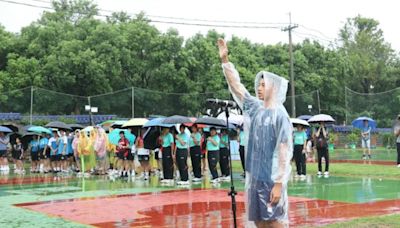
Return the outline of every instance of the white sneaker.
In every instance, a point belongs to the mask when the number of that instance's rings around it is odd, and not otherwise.
[[[178,180],[177,185],[190,185],[190,182],[188,181],[179,181]]]
[[[165,184],[170,182],[170,180],[168,179],[164,179],[159,182],[161,183],[165,183]]]
[[[306,175],[300,175],[300,179],[303,180],[307,179],[306,178]]]
[[[192,181],[195,182],[201,182],[202,180],[202,178],[193,178]]]
[[[400,168],[400,164],[398,164],[397,167]]]
[[[226,176],[221,178],[222,180],[222,181],[226,182],[230,182],[231,181],[231,177],[230,176]]]
[[[210,183],[216,184],[220,182],[220,179],[219,178],[215,178],[215,179],[210,180]]]
[[[318,171],[317,175],[320,176],[322,176],[322,172],[320,171]]]
[[[325,171],[327,172],[324,172],[324,176],[326,177],[329,176],[329,172]]]

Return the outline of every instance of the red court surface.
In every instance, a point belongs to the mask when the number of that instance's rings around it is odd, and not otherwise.
[[[190,227],[232,227],[233,223],[230,200],[226,190],[199,190],[178,190],[153,193],[133,194],[64,200],[18,204],[17,206],[55,216],[61,217],[67,220],[99,227]],[[382,215],[389,213],[400,213],[400,200],[390,200],[368,203],[356,204],[294,197],[290,197],[290,222],[291,226],[311,225],[315,226],[328,224],[360,217]],[[238,220],[239,228],[243,226],[242,221],[244,214],[243,192],[237,196],[238,206]]]

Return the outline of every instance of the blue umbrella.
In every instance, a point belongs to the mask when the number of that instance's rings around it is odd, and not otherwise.
[[[307,121],[313,116],[311,115],[300,115],[302,116],[298,116],[297,119],[299,119]]]
[[[173,124],[165,124],[161,123],[163,122],[165,118],[161,117],[160,118],[156,118],[151,120],[146,123],[143,127],[169,127],[167,128],[174,126]]]
[[[14,132],[12,130],[6,127],[2,126],[0,126],[0,132],[9,133]]]
[[[48,129],[40,126],[30,126],[32,127],[28,128],[28,131],[38,133],[44,133],[49,134],[53,133]]]
[[[364,122],[365,120],[368,121],[368,126],[372,128],[372,129],[376,128],[376,121],[371,118],[367,117],[358,117],[358,118],[352,121],[352,125],[357,128],[361,129],[364,128]]]
[[[120,135],[119,135],[121,131],[123,131],[125,135],[125,138],[132,144],[134,143],[136,138],[129,130],[125,129],[114,129],[108,136],[110,143],[115,144],[113,145],[118,145],[118,143],[120,139]]]

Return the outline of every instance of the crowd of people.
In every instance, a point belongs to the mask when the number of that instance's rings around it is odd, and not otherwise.
[[[230,181],[230,175],[228,141],[229,137],[231,150],[239,154],[243,171],[242,176],[245,177],[245,146],[247,141],[245,132],[240,128],[228,132],[226,129],[219,129],[211,128],[205,131],[195,125],[188,127],[181,125],[177,131],[175,127],[169,128],[161,128],[160,135],[156,140],[156,148],[152,150],[145,148],[145,138],[147,130],[143,128],[137,132],[132,132],[135,138],[128,140],[125,136],[125,132],[118,129],[110,129],[110,131],[118,131],[120,138],[117,144],[110,143],[107,131],[100,127],[94,127],[91,131],[54,129],[52,134],[35,135],[26,148],[18,136],[12,144],[5,133],[0,132],[0,171],[7,174],[10,169],[7,156],[11,157],[16,174],[25,174],[23,161],[28,159],[28,154],[31,161],[30,173],[67,173],[76,172],[78,176],[105,175],[128,178],[134,177],[147,180],[154,174],[160,177],[162,183],[172,183],[175,179],[179,179],[179,184],[189,184],[189,171],[192,176],[192,182],[201,182],[205,172],[209,170],[211,182],[216,183],[220,181]],[[293,161],[295,165],[297,174],[295,177],[304,180],[306,176],[306,162],[318,162],[318,176],[329,177],[328,131],[324,123],[320,123],[316,129],[311,129],[301,125],[295,125],[293,136]],[[361,138],[363,150],[362,159],[371,158],[370,140],[371,136],[371,128],[366,122],[364,127],[361,131]],[[400,127],[396,127],[394,132],[397,139],[398,154],[400,158]],[[151,165],[151,154],[155,164]],[[190,129],[190,134],[186,133],[186,128]],[[396,163],[400,168],[400,159]],[[325,170],[321,165],[325,161]]]
[[[178,185],[189,185],[189,174],[193,182],[201,182],[205,174],[209,171],[211,182],[230,181],[230,169],[228,141],[232,150],[240,151],[244,171],[244,152],[245,138],[244,133],[240,128],[228,130],[224,129],[217,129],[213,127],[204,129],[199,127],[195,124],[190,127],[181,124],[177,130],[175,127],[167,128],[156,127],[160,130],[153,144],[155,148],[149,149],[145,147],[145,139],[149,129],[143,128],[130,131],[110,128],[107,133],[101,126],[95,126],[90,131],[80,130],[71,131],[62,129],[52,129],[52,134],[35,135],[26,147],[21,143],[21,138],[17,137],[12,144],[5,134],[0,135],[1,167],[2,173],[8,173],[10,169],[7,156],[11,155],[16,174],[25,174],[23,160],[31,160],[30,173],[54,173],[58,175],[69,175],[75,172],[77,176],[87,177],[91,175],[108,175],[112,178],[133,178],[149,180],[151,174],[159,176],[162,183],[172,183],[176,180]],[[117,140],[110,140],[109,134],[115,130],[118,136]],[[157,162],[149,162],[152,158]],[[129,133],[132,137],[127,137]]]

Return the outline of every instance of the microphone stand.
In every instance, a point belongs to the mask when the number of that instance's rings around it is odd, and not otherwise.
[[[228,155],[230,169],[231,185],[229,193],[228,191],[228,196],[231,196],[231,202],[232,210],[234,221],[234,227],[237,228],[237,224],[236,209],[237,209],[236,204],[236,197],[237,193],[235,190],[233,178],[232,165],[231,153],[230,146],[229,127],[229,108],[224,106],[226,119],[226,123],[228,138],[228,147],[227,145],[229,156]]]

